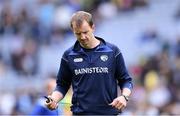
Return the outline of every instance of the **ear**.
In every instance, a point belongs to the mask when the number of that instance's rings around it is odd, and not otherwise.
[[[95,25],[93,23],[92,28],[92,30],[95,31]]]

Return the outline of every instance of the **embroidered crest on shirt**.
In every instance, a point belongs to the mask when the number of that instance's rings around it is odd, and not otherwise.
[[[105,62],[106,61],[108,60],[108,56],[106,55],[102,55],[101,54],[100,59]]]
[[[82,62],[83,60],[83,58],[76,58],[75,57],[74,62]]]

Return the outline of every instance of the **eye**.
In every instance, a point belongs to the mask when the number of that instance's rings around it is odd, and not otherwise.
[[[83,32],[83,34],[87,34],[89,32],[87,31],[85,32]]]
[[[74,33],[78,36],[80,36],[81,33]]]

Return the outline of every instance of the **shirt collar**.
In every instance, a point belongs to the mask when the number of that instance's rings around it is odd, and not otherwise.
[[[79,42],[80,41],[76,41],[73,47],[74,52],[75,51],[80,51],[78,52],[82,51],[83,51],[83,50]],[[106,45],[106,44],[105,40],[99,37],[95,36],[95,38],[101,41],[99,47],[97,49],[100,47],[104,46],[102,45]]]

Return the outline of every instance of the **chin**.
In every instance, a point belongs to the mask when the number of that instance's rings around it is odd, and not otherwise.
[[[84,44],[82,45],[86,48],[88,48],[90,47],[86,44]]]

